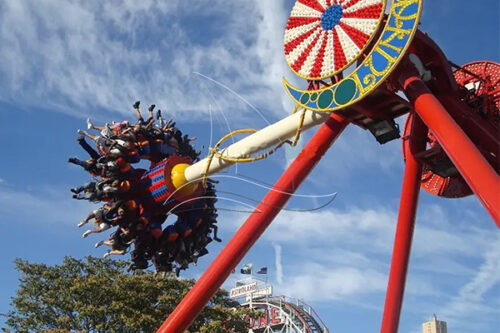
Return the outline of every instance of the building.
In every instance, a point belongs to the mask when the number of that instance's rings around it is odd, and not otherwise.
[[[437,319],[436,315],[434,313],[433,319],[430,321],[426,322],[422,324],[422,333],[447,333],[447,325],[445,321],[441,321]]]

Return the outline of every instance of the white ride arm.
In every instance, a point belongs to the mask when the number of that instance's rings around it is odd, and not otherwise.
[[[295,136],[299,125],[302,112],[299,111],[283,119],[256,132],[229,146],[221,151],[221,155],[233,158],[244,158],[249,157],[253,154],[273,147],[285,140]],[[190,182],[202,178],[205,174],[208,158],[202,160],[186,168],[184,174],[186,181]],[[301,130],[304,131],[326,121],[329,116],[328,112],[315,112],[307,110]],[[216,156],[214,156],[207,173],[207,177],[233,165],[233,162],[223,160]]]

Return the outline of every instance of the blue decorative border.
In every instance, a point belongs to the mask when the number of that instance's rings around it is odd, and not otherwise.
[[[335,111],[357,102],[377,88],[392,72],[405,54],[418,28],[424,0],[394,0],[390,10],[388,21],[379,39],[370,53],[358,67],[344,79],[331,86],[318,90],[303,90],[295,88],[283,77],[283,81],[287,92],[297,104],[307,109],[317,111]]]

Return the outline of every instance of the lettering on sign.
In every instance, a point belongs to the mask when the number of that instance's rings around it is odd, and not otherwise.
[[[244,319],[244,321],[249,324],[246,326],[250,329],[258,329],[263,328],[269,326],[273,326],[283,324],[283,320],[280,316],[280,312],[279,308],[275,307],[271,307],[264,310],[260,316],[256,318],[251,318],[247,315]]]
[[[233,298],[238,298],[243,297],[253,292],[257,291],[257,284],[256,282],[254,283],[245,285],[234,288],[230,290],[230,297]]]
[[[255,299],[257,299],[272,295],[272,286],[269,286],[263,289],[260,289],[246,296],[246,300],[247,302],[250,301],[250,298]]]

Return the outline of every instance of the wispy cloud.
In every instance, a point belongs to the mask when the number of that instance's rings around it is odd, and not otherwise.
[[[280,286],[283,282],[283,274],[282,255],[282,247],[278,244],[273,244],[274,249],[275,253],[275,259],[276,275],[276,279],[277,281]]]
[[[284,286],[279,288],[286,295],[293,295],[298,298],[302,298],[311,301],[328,301],[346,299],[353,296],[358,296],[362,294],[367,294],[384,291],[386,284],[386,275],[374,270],[345,267],[324,266],[313,263],[306,263],[300,267],[300,270],[287,277]]]
[[[498,315],[498,310],[500,307],[500,236],[497,235],[496,240],[489,245],[483,256],[483,261],[477,271],[467,283],[461,287],[458,293],[443,309],[441,313],[444,318],[449,318],[452,325],[449,326],[465,329],[467,324],[473,327],[478,324],[474,320],[478,315],[482,318],[486,318],[490,317],[492,323],[496,323],[500,325],[500,321]],[[487,301],[485,297],[490,292],[492,296],[492,302]]]
[[[149,0],[138,2],[127,0],[112,2],[92,2],[82,1],[62,2],[54,0],[39,2],[24,0],[9,0],[1,4],[0,19],[0,72],[2,77],[0,99],[28,107],[35,106],[81,115],[106,111],[124,113],[130,108],[130,103],[139,98],[159,104],[174,116],[182,112],[184,118],[194,117],[195,112],[205,112],[210,99],[192,73],[198,70],[227,84],[261,107],[266,106],[277,115],[282,112],[282,101],[278,96],[285,95],[279,80],[286,67],[281,50],[282,26],[286,18],[282,1],[265,2],[257,1],[228,3],[221,0],[207,2],[163,1]],[[239,108],[242,113],[249,111],[242,103],[211,86],[220,100],[221,106],[226,109]]]
[[[67,189],[39,188],[35,191],[20,190],[4,186],[0,186],[0,214],[3,219],[15,220],[18,223],[29,224],[33,223],[42,224],[53,227],[54,225],[65,226],[76,226],[79,221],[86,216],[91,207],[76,201],[72,199]]]
[[[121,0],[112,2],[7,0],[0,3],[0,100],[27,108],[35,106],[79,116],[103,117],[130,115],[130,103],[137,99],[157,104],[170,115],[200,121],[199,113],[209,117],[209,103],[228,116],[231,127],[245,123],[234,119],[254,116],[251,108],[237,97],[211,81],[192,74],[199,72],[230,87],[272,120],[291,110],[292,106],[282,87],[280,78],[284,75],[299,87],[305,83],[290,74],[283,58],[282,41],[287,12],[283,7],[293,2],[264,0],[242,1]],[[384,205],[370,205],[371,210],[356,205],[305,213],[282,212],[266,233],[260,243],[268,252],[275,243],[276,280],[281,284],[281,292],[311,300],[348,302],[355,298],[381,297],[385,291],[397,213],[388,201],[398,200],[384,196]],[[469,210],[462,199],[456,210],[429,205],[421,205],[416,229],[407,290],[413,300],[410,311],[424,311],[421,306],[443,309],[443,314],[460,325],[477,313],[483,318],[498,318],[498,300],[499,252],[497,235],[475,223],[477,208]],[[311,178],[316,185],[335,184],[332,179],[349,183],[358,170],[373,169],[391,175],[402,168],[400,141],[380,147],[368,132],[350,126],[317,169],[321,177]],[[43,188],[31,191],[10,188],[0,178],[0,210],[3,218],[13,217],[33,224],[42,217],[45,224],[74,225],[87,213],[88,205],[75,202],[61,192]],[[221,228],[233,231],[244,218],[230,213],[219,216]]]
[[[316,212],[295,213],[291,212],[281,212],[260,241],[261,246],[274,246],[276,262],[280,256],[283,268],[287,273],[281,280],[277,271],[276,280],[279,284],[277,292],[287,294],[291,294],[313,301],[349,302],[357,306],[366,307],[380,310],[386,288],[397,218],[397,213],[388,207],[376,206],[372,209],[364,209],[353,207],[343,209],[331,208]],[[475,274],[475,265],[482,257],[482,252],[489,252],[489,243],[495,240],[488,229],[481,229],[467,218],[467,206],[452,213],[434,205],[421,205],[422,214],[418,216],[412,254],[412,259],[406,289],[406,296],[412,300],[404,309],[417,316],[429,315],[429,311],[442,307],[457,296],[460,282],[472,278]],[[233,230],[240,225],[244,217],[233,216],[227,221],[220,221],[224,228]],[[286,254],[282,256],[277,247],[278,241],[280,248],[286,249]],[[462,220],[456,222],[455,215],[462,216]],[[477,304],[484,304],[481,299]]]

